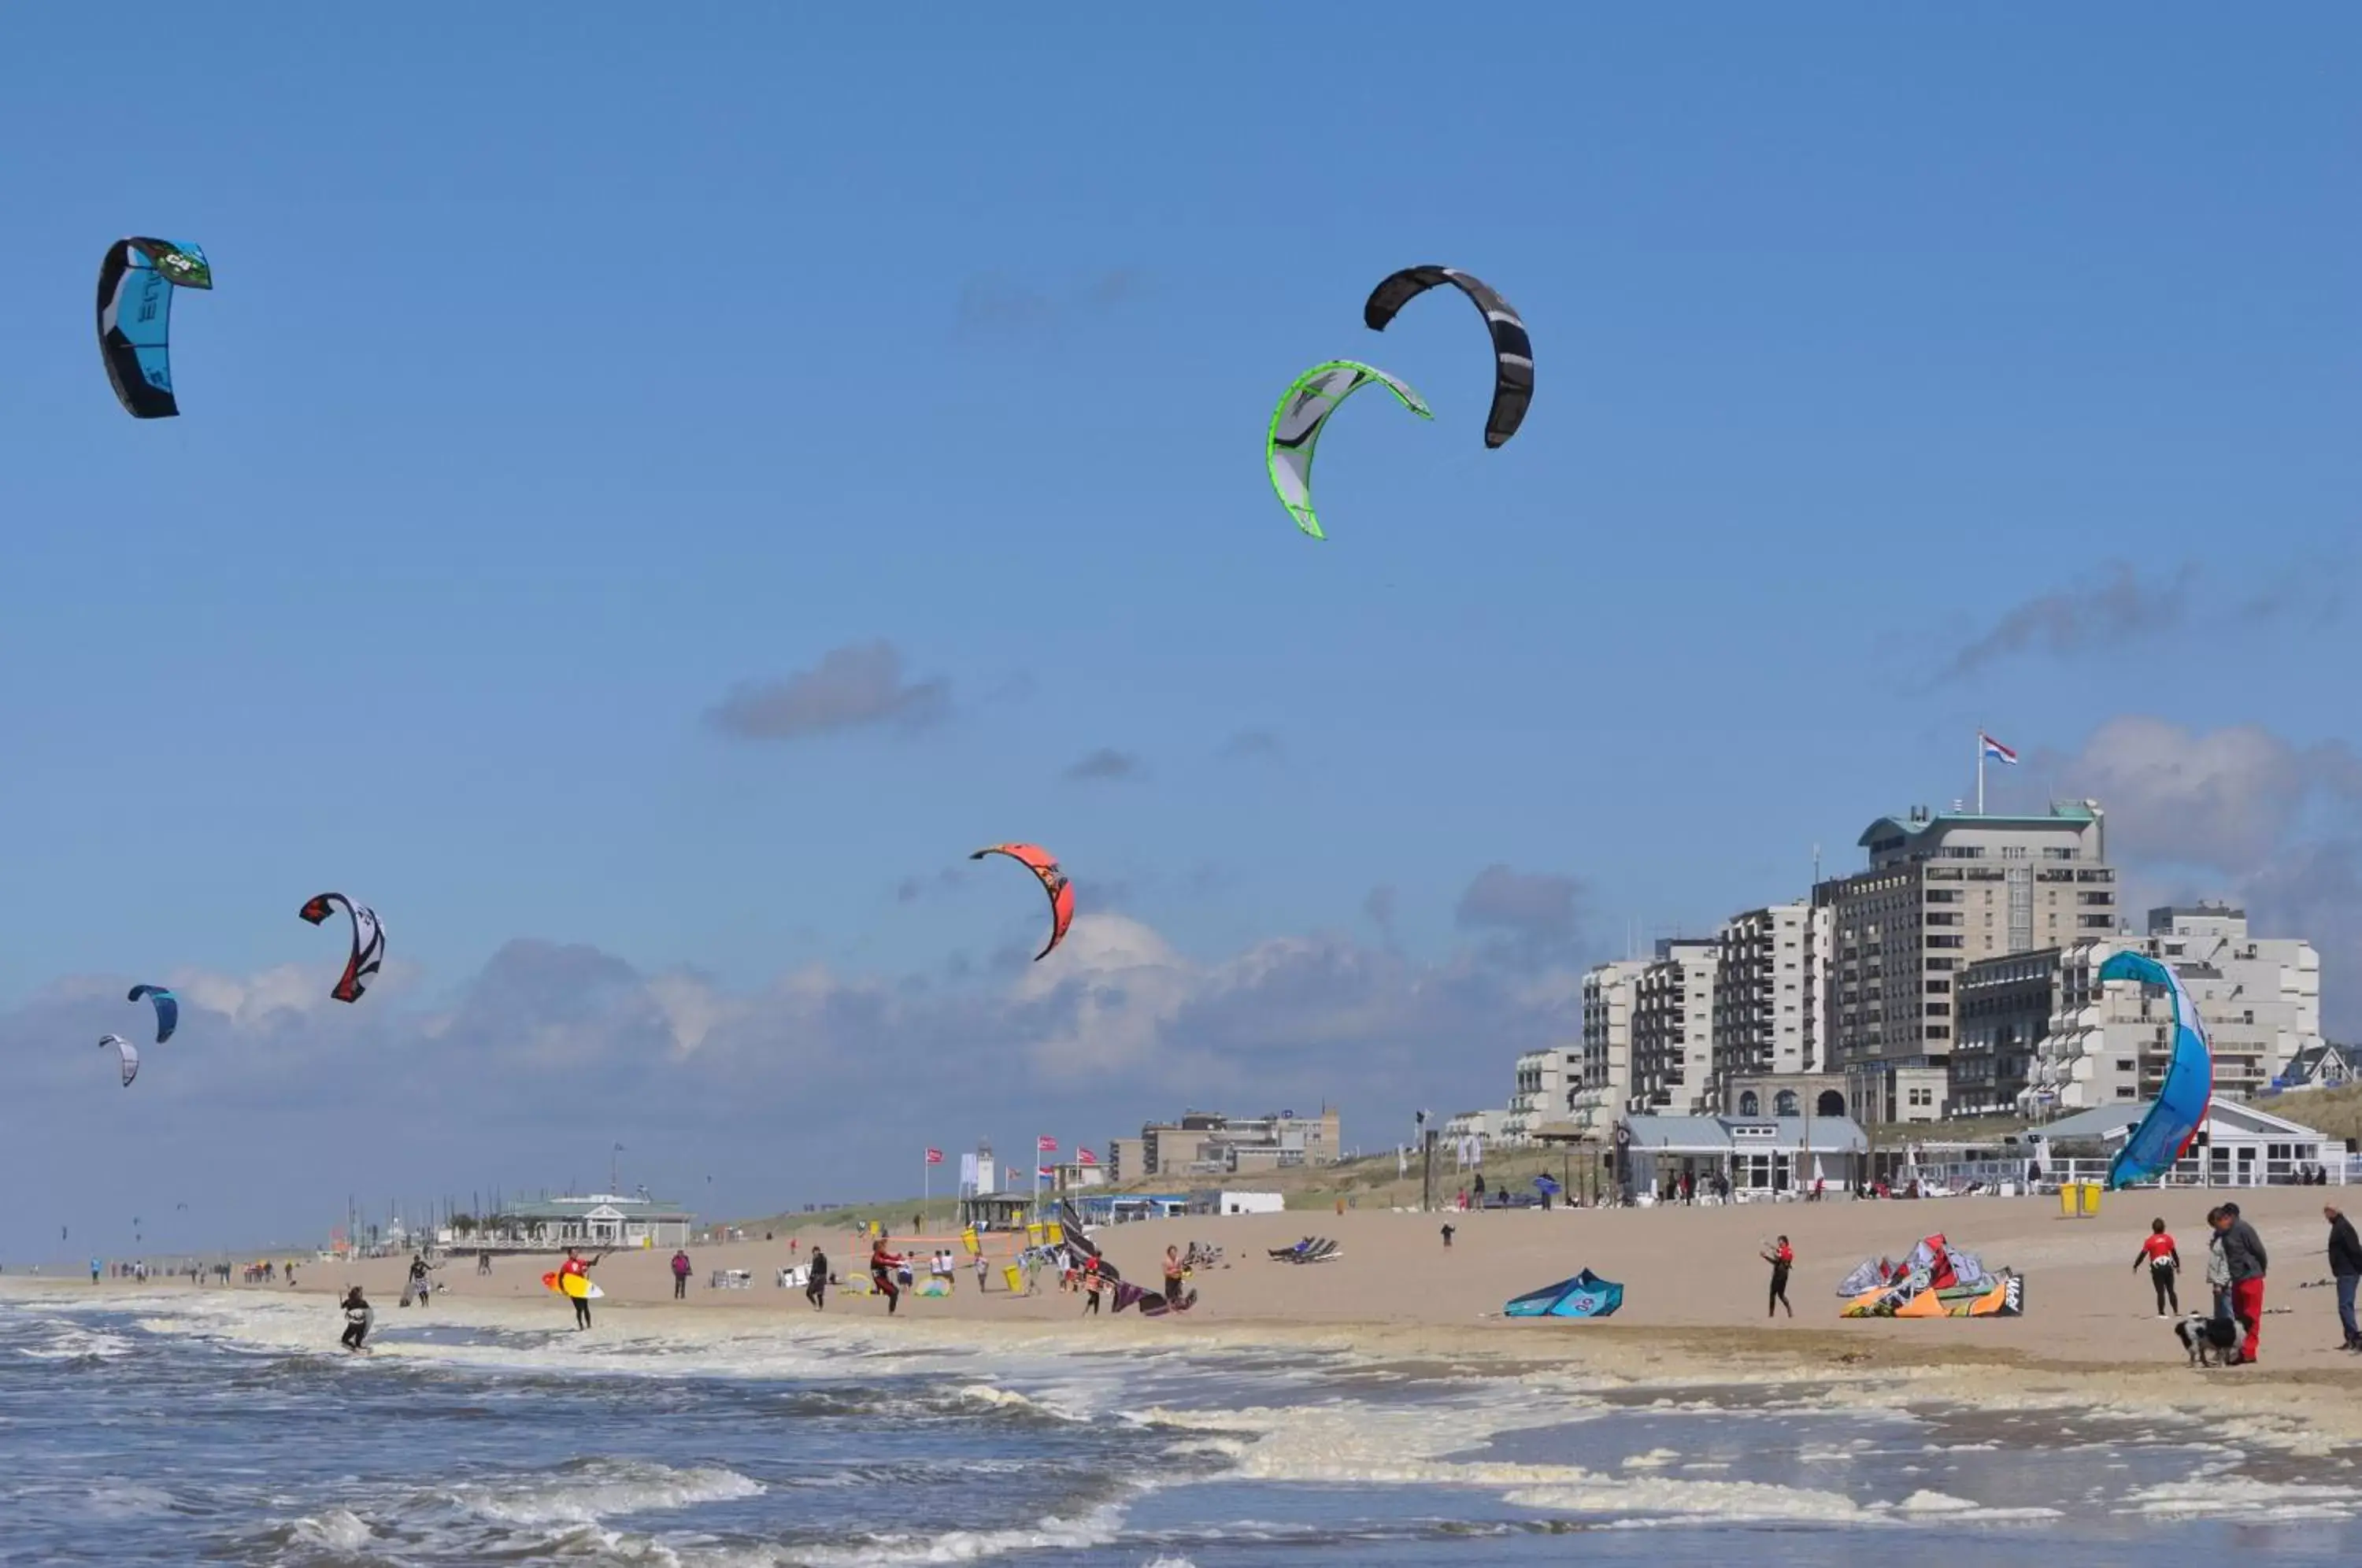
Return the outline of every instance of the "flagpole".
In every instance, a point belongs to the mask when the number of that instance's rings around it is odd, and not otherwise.
[[[1977,737],[1977,814],[1981,816],[1985,813],[1985,767],[1986,747],[1984,733],[1980,729]]]
[[[931,1186],[932,1164],[926,1159],[926,1151],[922,1150],[922,1215],[923,1216],[931,1199]]]

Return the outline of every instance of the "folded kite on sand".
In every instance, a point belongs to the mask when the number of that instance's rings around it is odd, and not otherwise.
[[[1623,1304],[1624,1286],[1603,1279],[1586,1268],[1574,1276],[1511,1299],[1503,1309],[1504,1316],[1515,1318],[1553,1317],[1565,1318],[1602,1318],[1612,1315]]]

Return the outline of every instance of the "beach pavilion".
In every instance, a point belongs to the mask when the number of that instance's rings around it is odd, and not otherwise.
[[[556,1197],[513,1203],[487,1221],[485,1239],[506,1247],[546,1250],[571,1246],[612,1249],[679,1246],[688,1243],[694,1216],[679,1205],[642,1197],[595,1194]]]
[[[1868,1140],[1860,1128],[1849,1117],[1626,1116],[1619,1124],[1618,1146],[1628,1163],[1622,1179],[1628,1192],[1665,1192],[1668,1184],[1688,1176],[1698,1191],[1716,1175],[1727,1177],[1735,1199],[1763,1198],[1809,1190],[1816,1181],[1825,1182],[1830,1196],[1849,1196],[1860,1158],[1868,1152]]]
[[[2198,1133],[2162,1185],[2224,1187],[2294,1185],[2316,1169],[2326,1169],[2330,1182],[2345,1185],[2348,1153],[2343,1141],[2248,1103],[2215,1096]],[[2149,1109],[2149,1103],[2128,1103],[2081,1111],[2034,1129],[2050,1152],[2042,1161],[2046,1176],[2058,1180],[2103,1180],[2109,1162]]]

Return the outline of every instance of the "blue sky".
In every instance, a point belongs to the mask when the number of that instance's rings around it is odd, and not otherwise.
[[[311,1224],[270,1165],[175,1144],[188,1117],[333,1154],[363,1191],[394,1192],[404,1153],[301,1130],[462,1066],[538,1090],[546,1116],[422,1111],[443,1191],[559,1183],[636,1140],[645,1178],[740,1207],[904,1184],[905,1143],[1013,1143],[1052,1108],[1098,1137],[1183,1100],[1341,1098],[1359,1143],[1410,1108],[1497,1101],[1517,1045],[1563,1031],[1564,977],[1600,951],[1803,890],[1814,844],[1839,867],[1871,814],[1969,793],[1979,723],[2027,753],[2022,791],[2109,784],[2147,855],[2136,888],[2236,895],[2322,942],[2349,1034],[2362,956],[2352,619],[2362,359],[2353,12],[2283,6],[2264,24],[2188,6],[1899,17],[1884,8],[1507,9],[1483,29],[1374,4],[1036,23],[945,14],[907,28],[781,7],[713,16],[592,4],[550,18],[276,6],[152,10],[145,51],[57,7],[0,14],[0,138],[22,151],[0,178],[0,1035],[39,1134],[0,1154],[17,1181],[121,1134],[133,1152],[90,1184],[93,1225],[176,1169],[237,1224]],[[113,403],[91,342],[91,281],[106,241],[137,231],[202,243],[219,286],[175,313],[180,421],[136,425]],[[1431,425],[1363,399],[1325,437],[1317,482],[1329,542],[1299,538],[1263,478],[1261,432],[1292,374],[1337,355],[1379,362],[1429,396]],[[1421,260],[1466,266],[1518,304],[1538,345],[1534,412],[1507,449],[1485,451],[1485,345],[1463,302],[1429,297],[1374,336],[1358,305],[1385,271]],[[176,973],[229,986],[127,1096],[65,1045],[125,1021],[75,989]],[[399,966],[352,1017],[261,1003],[281,965],[327,984],[337,955],[293,910],[330,886],[379,907]],[[1041,909],[1021,871],[959,857],[1000,837],[1038,838],[1064,856],[1086,910],[1066,974],[1020,973]],[[834,728],[750,739],[708,720],[735,689],[833,670],[800,690]],[[880,1058],[934,1040],[993,1094],[932,1111]],[[581,1058],[553,1091],[517,1032],[577,1013]],[[804,1131],[708,1171],[712,1118]],[[701,1050],[679,986],[738,1017],[730,1052]],[[665,985],[675,1010],[645,1040],[613,1025]],[[627,1124],[671,1095],[679,1128],[635,1139]],[[1064,777],[1106,749],[1124,777]]]

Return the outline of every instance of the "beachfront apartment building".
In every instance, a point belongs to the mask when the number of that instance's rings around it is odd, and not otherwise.
[[[1712,1109],[1712,1061],[1715,985],[1721,948],[1717,938],[1667,938],[1658,942],[1655,959],[1643,966],[1635,988],[1632,1032],[1632,1096],[1627,1109],[1635,1112],[1700,1116]]]
[[[2116,951],[2136,951],[2171,966],[2204,1021],[2213,1057],[2213,1080],[2217,1095],[2245,1099],[2266,1089],[2295,1062],[2322,1044],[2319,955],[2311,943],[2299,938],[2257,938],[2250,933],[2246,911],[2222,903],[2151,909],[2144,934],[2124,933],[2076,943],[2060,953],[2054,971],[2052,1016],[2014,1109],[2033,1117],[2148,1101],[2158,1094],[2171,1053],[2169,999],[2136,984],[2102,984],[2099,968]]]
[[[1960,969],[1954,994],[1956,1025],[1955,1048],[1948,1063],[1951,1115],[1970,1117],[2014,1113],[2031,1082],[2040,1047],[2048,1035],[2056,1009],[2057,983],[2063,952],[2055,946],[1976,960]]]
[[[1811,1073],[1819,1066],[1819,1016],[1826,987],[1832,911],[1805,900],[1750,910],[1730,919],[1719,930],[1711,1011],[1709,1107],[1722,1110],[1733,1081],[1740,1077]]]
[[[1633,1025],[1639,977],[1648,966],[1642,961],[1620,960],[1595,965],[1584,975],[1582,990],[1581,1087],[1567,1104],[1570,1119],[1589,1132],[1602,1135],[1630,1105],[1633,1094]]]
[[[1823,1021],[1831,1067],[1851,1073],[1873,1067],[1947,1067],[1958,1043],[1957,989],[1963,970],[1980,959],[2074,944],[2116,930],[2116,872],[2105,863],[2104,816],[2095,801],[2058,801],[2042,815],[1913,810],[1904,816],[1878,818],[1860,838],[1870,866],[1853,876],[1824,881],[1815,889],[1813,903],[1830,912],[1832,947]]]
[[[1500,1126],[1499,1140],[1514,1143],[1529,1143],[1540,1127],[1571,1121],[1576,1099],[1584,1084],[1584,1055],[1580,1043],[1572,1047],[1557,1046],[1524,1052],[1515,1063],[1515,1089]]]

